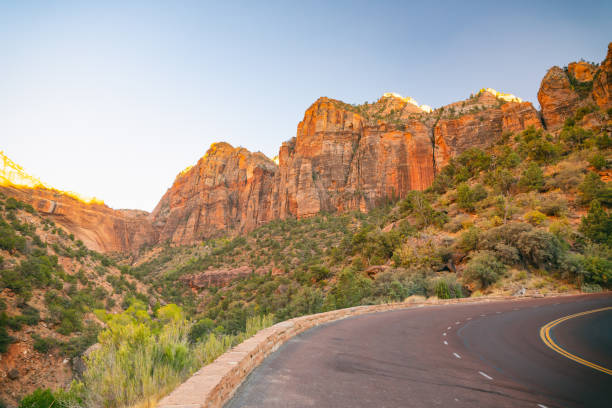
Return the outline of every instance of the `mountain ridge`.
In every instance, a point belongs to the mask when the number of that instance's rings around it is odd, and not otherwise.
[[[179,173],[151,213],[134,210],[113,210],[98,200],[88,202],[76,194],[54,190],[45,185],[22,185],[5,181],[0,188],[31,204],[39,211],[46,214],[94,249],[106,252],[134,252],[143,246],[167,241],[177,244],[188,244],[220,234],[246,232],[274,219],[309,217],[318,213],[353,210],[368,211],[388,199],[403,198],[410,190],[424,190],[430,186],[434,177],[452,158],[470,148],[485,148],[500,140],[505,133],[522,131],[531,126],[555,133],[578,108],[595,105],[604,110],[612,107],[612,42],[606,57],[600,66],[582,61],[571,63],[565,68],[554,66],[544,76],[538,94],[541,110],[537,111],[532,104],[512,95],[485,88],[469,98],[431,110],[408,97],[386,92],[377,102],[354,105],[323,96],[308,107],[294,137],[280,145],[277,164],[262,153],[220,142],[214,143],[196,164]],[[588,113],[583,120],[585,127],[602,125],[594,113]]]

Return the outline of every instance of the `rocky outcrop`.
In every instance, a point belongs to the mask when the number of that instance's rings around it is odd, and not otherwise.
[[[163,196],[151,215],[154,228],[158,231],[158,238],[160,242],[170,241],[174,243],[186,244],[225,232],[250,230],[272,218],[272,198],[270,194],[274,187],[278,166],[261,153],[252,153],[243,148],[235,148],[226,143],[214,143],[196,165],[179,174],[171,187]]]
[[[593,88],[592,95],[595,102],[601,109],[606,110],[612,108],[612,41],[608,46],[608,51],[606,57],[595,74],[593,80]]]
[[[205,288],[212,287],[221,287],[226,286],[234,280],[240,278],[244,278],[254,273],[253,269],[247,266],[243,266],[238,268],[228,269],[209,269],[204,272],[188,275],[181,276],[179,280],[195,291],[198,292]]]
[[[151,214],[111,209],[97,201],[85,201],[76,196],[55,191],[19,171],[7,170],[8,179],[25,183],[19,189],[9,185],[10,191],[51,217],[92,248],[104,251],[132,251],[145,244],[169,241],[176,244],[188,244],[220,234],[245,232],[274,219],[309,217],[323,211],[330,212],[353,210],[367,211],[387,199],[404,197],[410,190],[423,190],[430,186],[436,173],[455,156],[470,148],[486,148],[500,140],[505,132],[519,132],[530,126],[546,128],[555,133],[579,107],[595,103],[604,110],[612,107],[612,43],[606,58],[600,67],[584,62],[570,63],[566,70],[552,66],[543,79],[537,96],[541,106],[541,114],[530,104],[514,96],[486,88],[466,100],[453,103],[435,110],[393,93],[386,93],[377,102],[354,106],[329,98],[320,98],[307,109],[294,137],[280,146],[278,164],[260,153],[254,153],[222,143],[213,144],[196,165],[180,173]],[[593,129],[598,127],[604,115],[599,111],[585,116],[582,123]]]
[[[543,122],[548,130],[555,130],[561,127],[566,119],[573,114],[578,107],[581,106],[581,100],[579,94],[571,88],[569,77],[564,70],[554,65],[546,74],[542,81],[538,94],[538,98],[542,111]]]
[[[427,188],[433,180],[433,149],[428,128],[416,119],[403,122],[401,126],[370,117],[366,111],[356,112],[349,109],[342,102],[327,98],[320,98],[306,112],[303,120],[298,126],[296,137],[282,145],[279,155],[278,208],[281,219],[288,216],[307,217],[322,211],[341,211],[354,209],[369,210],[386,197],[401,197],[410,190]],[[398,117],[403,109],[409,109],[416,113],[425,112],[413,104],[395,100],[389,95],[383,98],[385,105],[374,107],[380,115],[397,111]]]
[[[483,90],[479,95],[466,101],[449,105],[444,108],[433,128],[433,132],[435,143],[435,163],[438,170],[445,166],[451,158],[470,148],[477,148],[484,149],[499,141],[504,132],[517,132],[525,129],[530,126],[541,127],[541,122],[537,112],[531,103],[521,101],[517,98],[509,102],[500,98],[494,94],[494,90]],[[450,110],[450,117],[447,115]]]
[[[157,235],[151,224],[147,212],[135,210],[114,210],[99,202],[88,203],[58,191],[45,188],[34,188],[7,186],[0,186],[0,192],[32,205],[36,210],[50,219],[80,240],[89,248],[101,252],[132,252],[144,245],[157,242]]]
[[[502,116],[502,132],[519,132],[531,126],[538,128],[542,128],[542,122],[539,114],[530,102],[523,102],[519,103],[508,103],[501,106]]]
[[[588,82],[592,81],[595,73],[597,69],[594,65],[583,61],[578,62],[573,62],[568,65],[568,74],[573,76],[577,81],[582,82]]]

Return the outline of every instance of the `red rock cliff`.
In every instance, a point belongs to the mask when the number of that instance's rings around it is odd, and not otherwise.
[[[0,186],[0,192],[30,204],[39,212],[50,219],[80,240],[89,248],[101,252],[134,252],[143,245],[157,243],[157,235],[151,224],[147,212],[135,210],[114,210],[103,204],[95,202],[87,203],[58,191],[44,188],[32,188],[8,186]]]
[[[404,197],[409,190],[422,190],[431,185],[435,174],[449,159],[471,147],[486,148],[499,140],[504,132],[518,132],[530,126],[542,127],[542,120],[549,131],[556,131],[577,108],[591,104],[607,110],[612,104],[612,43],[602,66],[582,62],[569,64],[567,70],[556,67],[550,69],[542,81],[538,96],[542,111],[540,115],[531,104],[513,96],[486,89],[464,101],[457,102],[432,111],[427,106],[418,106],[414,100],[387,93],[374,103],[354,106],[329,98],[320,98],[307,109],[294,137],[281,145],[278,165],[260,153],[254,153],[222,143],[215,143],[195,166],[181,173],[150,215],[143,212],[116,211],[97,203],[87,204],[73,198],[42,189],[25,190],[12,188],[10,192],[35,206],[39,211],[47,213],[90,246],[103,251],[131,251],[145,244],[169,241],[179,244],[187,244],[222,233],[245,232],[273,219],[311,216],[322,211],[369,210],[385,199]],[[594,112],[589,120],[599,120]]]
[[[159,242],[169,240],[174,243],[186,244],[227,231],[241,231],[250,230],[272,218],[272,202],[271,193],[278,169],[276,164],[261,153],[252,153],[243,148],[235,148],[226,143],[214,143],[196,165],[178,175],[173,185],[162,198],[151,215],[154,227],[159,233]]]

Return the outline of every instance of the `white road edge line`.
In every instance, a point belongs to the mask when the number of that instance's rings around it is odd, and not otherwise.
[[[456,358],[461,359],[461,356],[459,354],[455,353],[452,354],[456,357]]]
[[[484,377],[489,380],[493,380],[493,378],[485,373],[481,371],[479,371],[479,374],[483,376]]]

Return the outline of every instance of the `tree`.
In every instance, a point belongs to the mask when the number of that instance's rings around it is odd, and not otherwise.
[[[594,242],[607,244],[607,245],[612,246],[612,214],[609,213],[603,208],[598,200],[592,201],[586,217],[582,217],[580,228],[580,231],[586,236]]]
[[[499,261],[491,251],[476,251],[467,264],[464,274],[465,278],[469,281],[478,281],[483,288],[485,288],[496,282],[503,274],[506,268],[504,264]]]
[[[594,200],[598,200],[605,205],[612,205],[612,189],[609,184],[603,182],[598,174],[594,172],[589,172],[585,177],[583,181],[578,187],[580,194],[579,200],[583,204],[588,204]]]
[[[519,185],[528,191],[532,190],[536,190],[538,191],[542,189],[544,185],[544,178],[543,173],[539,165],[535,163],[531,163],[523,173],[519,181]]]

